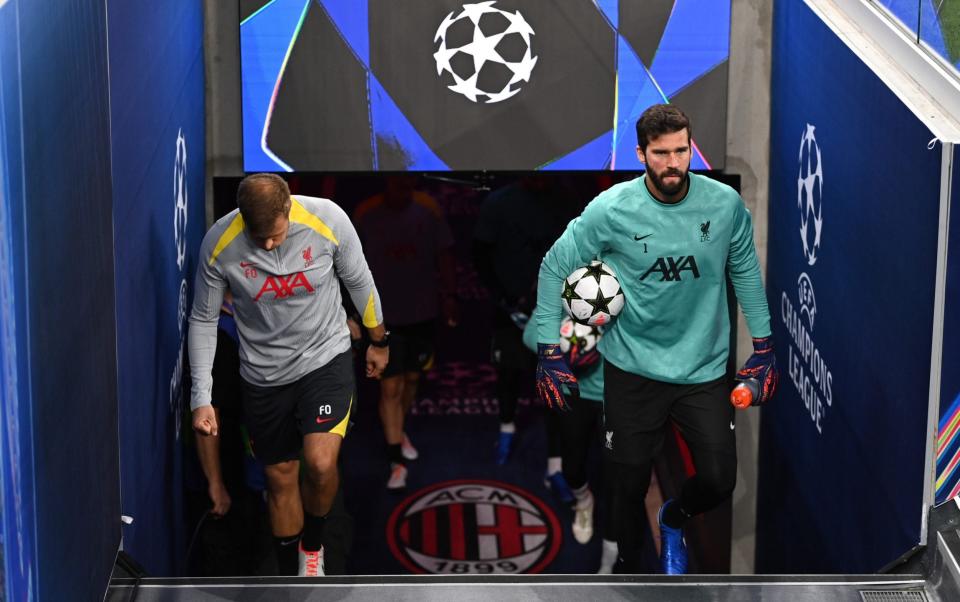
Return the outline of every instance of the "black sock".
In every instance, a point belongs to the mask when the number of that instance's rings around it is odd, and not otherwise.
[[[318,551],[322,546],[322,539],[326,517],[320,517],[304,512],[304,530],[301,545],[305,551]]]
[[[405,464],[404,459],[402,453],[401,444],[388,444],[388,453],[391,463],[400,464]]]
[[[684,511],[680,502],[676,500],[673,500],[668,503],[663,512],[663,523],[667,526],[674,529],[682,528],[686,521],[690,516]]]
[[[300,533],[292,536],[280,537],[274,536],[274,545],[277,559],[278,571],[279,575],[296,575],[298,571],[298,543],[300,539]]]

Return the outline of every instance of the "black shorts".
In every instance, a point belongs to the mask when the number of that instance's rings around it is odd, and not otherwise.
[[[345,437],[355,396],[355,383],[351,350],[335,357],[325,365],[307,374],[291,384],[267,387],[259,386],[243,381],[243,410],[252,448],[256,457],[267,465],[298,459],[301,450],[303,437],[308,434],[329,432]]]
[[[687,444],[693,449],[725,455],[736,453],[734,426],[735,409],[729,401],[730,388],[726,377],[700,384],[675,384],[658,381],[624,371],[606,361],[604,367],[604,453],[607,460],[628,465],[642,465],[652,461],[661,449],[667,423],[670,418],[677,424]]]
[[[382,376],[387,377],[409,372],[418,372],[430,369],[433,363],[435,346],[436,320],[430,320],[413,324],[397,326],[386,326],[390,332],[389,361]]]

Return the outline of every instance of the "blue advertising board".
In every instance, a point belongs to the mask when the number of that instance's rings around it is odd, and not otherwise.
[[[202,6],[194,2],[134,3],[112,0],[107,2],[109,20],[113,166],[118,368],[122,510],[134,520],[123,528],[124,549],[153,575],[181,574],[185,562],[186,532],[183,503],[183,432],[189,433],[189,422],[184,424],[187,387],[184,383],[186,320],[200,240],[205,229],[204,192],[204,89],[202,35]]]
[[[756,565],[758,573],[864,573],[878,570],[919,542],[923,508],[924,462],[932,337],[942,146],[927,147],[933,135],[862,61],[802,2],[778,2],[774,12],[768,276],[767,287],[781,380],[777,396],[763,411],[761,422]]]
[[[21,85],[20,67],[19,2],[8,2],[0,7],[0,198],[0,226],[2,230],[0,249],[0,360],[2,364],[0,398],[3,419],[0,423],[0,464],[4,574],[5,599],[17,600],[26,599],[36,587],[35,538],[33,528],[35,512],[33,489],[34,470],[29,405],[29,374],[26,361],[27,343],[23,331],[26,308],[18,291],[22,290],[24,266],[22,249],[13,243],[13,232],[23,227],[23,158],[20,145],[22,127],[19,97]]]
[[[12,600],[102,600],[120,541],[113,246],[106,16],[104,4],[79,1],[12,1],[0,4],[0,69],[2,73],[0,145],[3,199],[0,293],[3,346],[2,362],[3,528],[6,596]]]
[[[940,503],[960,495],[960,400],[960,170],[958,166],[960,151],[955,145],[953,151],[950,222],[948,228],[948,252],[946,282],[940,408],[936,447],[936,471],[935,502]]]

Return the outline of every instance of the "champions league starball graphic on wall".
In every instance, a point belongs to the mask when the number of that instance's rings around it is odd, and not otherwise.
[[[175,423],[174,438],[179,439],[183,405],[183,367],[186,338],[187,302],[187,280],[185,270],[186,246],[187,248],[186,232],[188,209],[187,174],[187,149],[185,136],[180,128],[177,135],[173,174],[174,219],[173,224],[173,236],[176,253],[177,268],[181,278],[177,302],[177,324],[179,336],[179,344],[176,362],[173,368],[169,384],[169,408],[174,418]]]
[[[464,4],[459,15],[452,12],[440,24],[434,41],[440,44],[434,55],[438,75],[452,77],[454,83],[447,88],[475,102],[497,103],[507,99],[518,93],[523,82],[528,82],[538,59],[532,55],[531,40],[534,32],[519,11],[512,13],[495,8],[495,0],[473,4]]]
[[[176,259],[178,268],[182,271],[186,253],[186,238],[188,195],[186,183],[187,165],[187,159],[186,142],[181,130],[179,129],[176,144],[176,151],[174,167],[174,195],[175,199],[174,210],[174,226],[173,231],[177,254]]]
[[[731,12],[730,0],[695,2],[688,0],[429,0],[245,0],[240,3],[240,28],[243,158],[245,171],[285,171],[612,170],[637,171],[635,123],[646,107],[672,101],[684,107],[699,126],[692,148],[692,169],[722,169],[725,161],[727,84]]]
[[[788,347],[787,375],[803,401],[805,409],[818,433],[822,434],[827,412],[833,402],[832,386],[833,376],[825,359],[816,345],[813,335],[817,306],[813,280],[807,272],[801,272],[797,278],[796,303],[792,300],[786,291],[781,291],[781,318],[792,339]],[[809,267],[816,263],[823,225],[822,198],[823,169],[821,151],[815,137],[815,126],[807,123],[800,141],[798,187],[799,230],[804,256]]]
[[[820,149],[815,136],[815,127],[808,123],[801,139],[799,155],[798,198],[798,206],[801,212],[801,220],[800,233],[803,244],[803,251],[809,265],[813,266],[817,259],[816,254],[820,244],[823,223],[821,209],[823,178]]]

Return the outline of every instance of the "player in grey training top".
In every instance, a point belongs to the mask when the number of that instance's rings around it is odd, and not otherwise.
[[[364,326],[372,329],[383,322],[378,294],[355,231],[347,215],[330,200],[307,197],[292,198],[287,237],[283,244],[268,250],[261,247],[245,232],[243,219],[238,209],[221,218],[204,237],[190,321],[190,343],[191,370],[195,375],[191,398],[191,410],[210,403],[210,368],[213,359],[219,308],[225,287],[233,291],[241,345],[241,374],[247,382],[264,386],[289,384],[350,348],[350,339],[337,276],[343,281],[355,306],[363,311]]]
[[[298,534],[304,529],[300,549],[300,574],[322,574],[322,550],[320,546],[324,516],[329,512],[338,484],[337,455],[348,424],[355,389],[346,316],[341,304],[340,281],[344,284],[369,331],[372,343],[366,357],[368,376],[379,378],[389,359],[379,297],[355,231],[347,215],[331,200],[291,195],[284,179],[272,174],[256,174],[243,179],[238,190],[238,208],[217,221],[204,238],[201,249],[188,340],[192,381],[191,404],[194,429],[203,434],[215,434],[218,426],[211,405],[211,369],[215,351],[218,314],[225,289],[233,293],[240,352],[244,412],[254,451],[266,466],[271,524],[282,565],[287,566]],[[302,502],[298,480],[301,445],[306,466]]]

